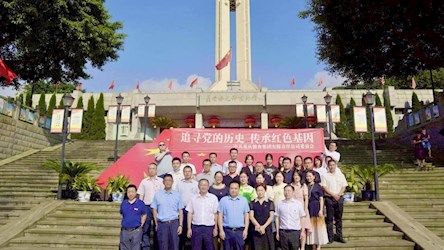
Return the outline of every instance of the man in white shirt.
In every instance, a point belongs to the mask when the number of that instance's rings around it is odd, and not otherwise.
[[[163,175],[171,171],[172,167],[171,165],[172,159],[171,153],[164,141],[160,141],[158,145],[159,149],[159,152],[154,155],[155,163],[157,164],[158,170],[158,175]]]
[[[185,207],[194,196],[198,195],[199,191],[198,186],[198,182],[191,177],[193,177],[192,172],[192,168],[189,166],[185,166],[183,170],[184,179],[180,180],[177,186],[177,190],[180,194],[182,199],[182,201]],[[187,212],[184,208],[183,213],[183,223],[184,227],[181,235],[180,236],[179,245],[179,249],[184,249],[187,238]]]
[[[203,170],[202,173],[198,174],[196,177],[196,181],[198,181],[198,182],[203,179],[209,180],[208,181],[210,186],[213,185],[214,181],[214,172],[211,171],[211,162],[209,159],[205,159],[202,163]]]
[[[209,187],[209,182],[205,179],[201,179],[198,184],[199,194],[193,197],[187,205],[186,210],[188,214],[187,223],[188,231],[187,235],[191,240],[191,248],[194,250],[202,250],[202,244],[205,244],[205,249],[210,250],[214,250],[213,237],[216,237],[218,233],[217,226],[217,215],[218,199],[215,195],[208,193]]]
[[[329,156],[338,163],[340,159],[340,153],[336,151],[337,149],[337,143],[335,142],[330,142],[327,150],[326,146],[323,155],[323,162],[322,167],[323,167],[328,170],[327,162],[326,161],[326,157]]]
[[[345,176],[341,172],[337,171],[337,166],[335,160],[330,160],[328,163],[329,172],[323,175],[321,183],[325,193],[324,199],[326,204],[327,214],[326,220],[329,243],[333,242],[333,240],[340,242],[345,243],[342,233],[342,224],[343,206],[344,200],[343,196],[347,183]],[[335,220],[336,232],[336,236],[334,236],[333,229],[333,219]]]
[[[182,172],[185,166],[190,166],[192,169],[192,174],[194,175],[198,174],[196,173],[196,169],[194,165],[195,164],[193,164],[189,162],[190,158],[190,153],[186,151],[185,151],[183,152],[182,153],[182,162],[180,166],[180,171]]]
[[[277,230],[276,235],[276,239],[280,241],[281,248],[284,250],[298,250],[300,245],[300,239],[305,238],[305,229],[301,223],[301,219],[305,216],[304,205],[298,200],[294,199],[294,187],[291,185],[287,185],[284,189],[284,193],[285,199],[281,201],[277,204],[276,211],[276,228]]]
[[[181,162],[180,158],[176,158],[178,157],[174,158],[173,157],[172,163],[173,171],[169,172],[169,174],[171,174],[173,178],[173,184],[172,188],[173,190],[177,190],[177,186],[179,182],[183,179],[184,179],[183,171],[180,170]]]
[[[223,174],[223,169],[221,165],[217,163],[217,153],[213,152],[209,154],[209,159],[211,162],[211,172],[215,173],[219,171],[221,171]]]
[[[137,191],[140,200],[144,202],[147,209],[147,218],[144,224],[142,229],[143,233],[142,238],[142,249],[150,249],[150,242],[149,238],[151,231],[151,227],[153,219],[151,204],[153,200],[155,193],[160,190],[164,189],[163,179],[157,176],[157,166],[154,162],[148,165],[148,171],[149,177],[142,180]],[[154,233],[154,240],[153,238],[154,245],[154,249],[157,249],[157,235],[158,234]]]
[[[238,154],[238,150],[235,148],[231,148],[230,151],[230,157],[231,159],[224,162],[223,166],[223,170],[222,170],[224,174],[228,174],[229,170],[228,171],[229,163],[229,162],[234,161],[235,161],[237,165],[236,174],[238,174],[239,175],[241,171],[243,166],[242,162],[241,162],[237,160]]]

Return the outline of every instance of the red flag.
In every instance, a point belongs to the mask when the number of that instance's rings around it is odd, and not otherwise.
[[[172,89],[172,85],[173,83],[171,79],[170,82],[168,84],[168,89],[171,90]]]
[[[81,91],[82,87],[82,83],[80,83],[76,86],[76,90]]]
[[[193,88],[195,84],[196,85],[198,82],[198,77],[197,77],[190,83],[190,87]]]
[[[295,77],[293,77],[291,81],[290,86],[294,86],[295,84]]]
[[[412,78],[411,87],[412,89],[416,89],[416,87],[417,85],[415,80],[413,76]]]
[[[4,62],[0,57],[0,76],[6,78],[6,83],[9,84],[10,84],[13,79],[17,78],[16,72],[15,74]]]
[[[139,81],[137,81],[136,89],[137,89],[139,93],[140,91],[140,85]]]
[[[222,69],[228,65],[228,63],[230,63],[232,58],[231,53],[231,47],[230,49],[225,56],[221,59],[219,63],[215,66],[217,70],[221,70]]]
[[[380,79],[381,85],[384,86],[385,84],[385,79],[383,75]]]
[[[317,85],[318,87],[322,85],[323,85],[323,80],[321,77]]]
[[[261,89],[262,87],[261,77],[260,79],[259,77],[258,82],[258,88]]]
[[[111,84],[108,88],[109,90],[113,90],[115,85],[114,81],[113,80]]]

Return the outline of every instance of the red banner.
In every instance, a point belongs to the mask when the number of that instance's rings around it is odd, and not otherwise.
[[[287,156],[293,159],[297,155],[313,157],[321,154],[325,149],[323,129],[270,129],[266,130],[256,129],[180,129],[166,129],[157,137],[153,143],[139,143],[127,152],[115,163],[101,174],[98,182],[102,187],[106,186],[109,177],[114,177],[120,173],[130,178],[131,183],[138,185],[144,177],[144,173],[147,173],[147,167],[149,163],[154,162],[154,154],[158,152],[158,143],[161,141],[165,142],[173,157],[181,157],[182,151],[189,151],[191,159],[190,162],[196,166],[197,173],[201,171],[202,161],[209,157],[209,153],[214,152],[218,154],[218,163],[221,165],[230,158],[229,151],[233,147],[239,150],[238,160],[244,162],[246,154],[253,154],[255,162],[260,161],[265,162],[265,154],[270,153],[274,156],[273,162],[276,167],[280,156]]]

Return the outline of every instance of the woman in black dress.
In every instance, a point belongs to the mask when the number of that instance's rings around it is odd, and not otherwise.
[[[421,170],[425,170],[425,160],[427,152],[426,151],[423,146],[423,139],[421,135],[421,131],[416,131],[415,136],[413,139],[414,148],[414,152],[418,170],[423,171]]]
[[[324,193],[322,188],[316,181],[316,176],[313,170],[308,170],[306,175],[308,194],[308,208],[310,217],[310,221],[312,226],[312,233],[307,236],[307,241],[306,241],[308,245],[313,245],[313,249],[321,250],[321,245],[328,244],[328,236],[326,227],[324,213],[323,215],[324,199],[323,200]]]
[[[265,195],[267,186],[263,183],[257,184],[256,188],[257,198],[250,203],[250,220],[254,227],[254,230],[250,231],[253,233],[253,244],[255,250],[274,250],[275,248],[274,241],[271,224],[273,220],[275,210],[273,202],[265,198]]]

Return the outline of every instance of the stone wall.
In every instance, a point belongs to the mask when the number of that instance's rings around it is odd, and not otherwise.
[[[50,134],[48,130],[36,126],[28,123],[5,116],[0,114],[0,160],[16,155],[31,149],[42,149],[49,146],[57,144],[61,142],[61,137],[57,135]]]

